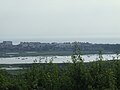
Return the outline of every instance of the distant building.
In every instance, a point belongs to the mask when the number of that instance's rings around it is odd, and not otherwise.
[[[3,41],[2,45],[3,44],[5,46],[12,46],[12,44],[13,46],[12,41]]]
[[[20,44],[19,45],[23,47],[28,47],[29,45],[29,43],[27,42],[20,42]]]

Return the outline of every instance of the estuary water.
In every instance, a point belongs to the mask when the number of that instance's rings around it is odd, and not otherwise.
[[[0,64],[23,64],[38,63],[49,63],[51,61],[54,63],[62,63],[66,62],[64,63],[68,62],[72,62],[71,56],[31,56],[27,57],[14,57],[4,58],[0,58]],[[81,55],[81,56],[84,61],[84,62],[88,62],[95,61],[99,59],[99,55],[95,54],[92,54],[88,55]],[[103,56],[103,60],[113,60],[111,59],[118,57],[114,54],[103,54],[105,55],[101,55]]]

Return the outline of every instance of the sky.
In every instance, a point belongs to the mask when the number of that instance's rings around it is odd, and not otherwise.
[[[0,0],[0,41],[6,40],[19,41],[43,41],[47,42],[54,41],[58,42],[65,41],[79,41],[103,43],[120,43],[119,38],[120,40],[120,0]]]

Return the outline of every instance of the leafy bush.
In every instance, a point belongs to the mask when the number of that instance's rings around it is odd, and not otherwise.
[[[84,61],[81,56],[80,51],[78,48],[76,51],[75,49],[75,54],[72,55],[72,63],[68,62],[69,63],[64,63],[61,65],[55,64],[50,61],[50,63],[43,64],[38,64],[34,63],[31,68],[29,68],[22,73],[17,74],[13,75],[8,73],[8,72],[1,70],[0,71],[0,90],[120,90],[120,62],[118,56],[116,60],[115,59],[110,61],[103,61],[103,58],[101,52],[99,54],[99,60],[97,61],[86,63]]]

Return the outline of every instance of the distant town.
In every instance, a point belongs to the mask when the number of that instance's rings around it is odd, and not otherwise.
[[[4,42],[0,43],[0,56],[8,56],[10,52],[11,53],[17,55],[17,53],[21,53],[22,56],[24,52],[24,55],[70,55],[72,54],[74,50],[74,46],[75,42],[69,42],[59,43],[55,42],[49,43],[33,42],[20,42],[19,44],[15,45],[14,46],[12,41],[2,41]],[[96,54],[100,51],[102,51],[104,53],[115,53],[120,51],[120,44],[94,44],[87,42],[77,42],[78,47],[79,47],[81,52],[84,54]]]

